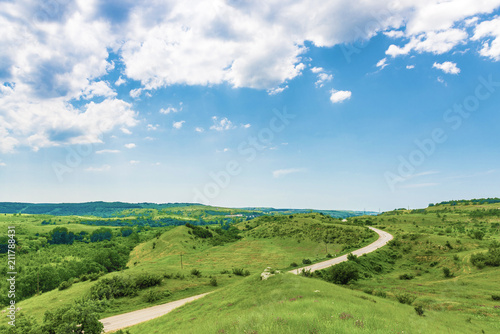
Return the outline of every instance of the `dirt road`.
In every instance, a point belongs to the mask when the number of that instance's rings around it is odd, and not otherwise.
[[[159,317],[166,314],[175,309],[187,303],[203,297],[210,293],[205,293],[168,303],[147,308],[127,313],[105,318],[100,320],[104,325],[104,331],[109,332],[118,330],[127,327]]]
[[[372,227],[368,227],[372,230],[378,234],[379,238],[374,242],[360,249],[353,251],[352,253],[358,256],[368,253],[372,252],[386,245],[389,241],[393,239],[392,235],[384,231]],[[295,274],[299,274],[303,270],[311,270],[311,272],[322,269],[324,269],[342,262],[347,261],[347,254],[342,256],[338,257],[325,261],[308,266],[301,268],[295,269],[289,272]]]

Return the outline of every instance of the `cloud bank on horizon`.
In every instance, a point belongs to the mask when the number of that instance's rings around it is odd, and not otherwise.
[[[500,6],[500,0],[482,0],[426,1],[404,0],[388,3],[384,1],[364,1],[362,7],[351,1],[281,1],[251,2],[230,0],[205,2],[193,1],[165,1],[152,3],[143,1],[114,1],[62,0],[44,1],[25,0],[13,2],[3,2],[0,8],[0,81],[0,152],[7,153],[24,146],[36,150],[45,147],[102,142],[102,136],[116,129],[132,129],[140,123],[140,118],[132,103],[117,95],[117,89],[128,81],[139,82],[139,87],[130,91],[130,97],[138,99],[147,94],[154,95],[156,90],[173,85],[206,86],[226,84],[234,88],[266,90],[271,94],[278,94],[287,88],[287,83],[302,75],[308,64],[310,46],[326,48],[372,38],[383,33],[394,41],[384,53],[390,58],[423,53],[441,54],[452,51],[456,46],[476,43],[478,55],[496,61],[500,60],[500,17],[490,15]],[[352,93],[335,86],[330,99],[334,104],[348,99]],[[317,87],[332,80],[332,75],[314,67],[318,76]],[[456,66],[446,63],[435,66],[447,73],[458,73]],[[117,70],[120,78],[113,83],[103,78]],[[225,129],[231,124],[222,120],[212,127]],[[179,109],[171,106],[159,111],[165,113],[175,112]],[[387,64],[385,60],[377,65],[383,69]],[[183,123],[177,122],[173,127],[180,128]]]

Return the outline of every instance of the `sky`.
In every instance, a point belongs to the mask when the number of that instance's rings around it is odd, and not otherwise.
[[[336,209],[384,211],[402,207],[419,208],[445,200],[499,196],[500,183],[500,109],[500,0],[415,0],[354,2],[345,0],[193,1],[0,0],[0,201],[34,202],[39,203],[101,201],[152,202],[191,202],[230,207],[258,207]]]

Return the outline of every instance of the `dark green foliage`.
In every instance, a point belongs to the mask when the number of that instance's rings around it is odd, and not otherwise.
[[[99,312],[103,311],[105,306],[102,302],[91,300],[81,300],[74,303],[73,305],[60,308],[53,312],[48,311],[45,313],[44,320],[42,327],[42,333],[47,334],[66,334],[71,333],[84,334],[100,334],[103,329],[103,324],[99,320]]]
[[[110,229],[108,228],[100,228],[96,230],[92,232],[92,233],[90,236],[90,241],[93,242],[97,242],[107,240],[111,240],[112,236],[112,233]]]
[[[500,295],[494,294],[491,296],[492,300],[498,301],[499,299],[500,301]]]
[[[443,268],[443,273],[445,278],[450,278],[454,276],[450,269],[446,267]]]
[[[304,269],[300,271],[300,275],[306,277],[312,277],[314,276],[314,272],[313,272],[309,269]]]
[[[387,297],[387,293],[386,292],[381,290],[376,290],[378,291],[375,291],[374,295],[380,297],[385,298]]]
[[[168,290],[167,290],[163,292],[159,292],[152,289],[150,289],[145,293],[144,298],[144,300],[149,303],[152,303],[157,301],[165,297],[167,297],[171,295],[172,293]]]
[[[325,280],[332,282],[336,284],[340,284],[344,285],[359,279],[359,271],[355,265],[351,262],[343,262],[324,270],[322,275]]]
[[[130,236],[133,232],[133,229],[131,228],[121,228],[120,230],[122,237],[126,237]]]
[[[242,269],[244,268],[233,268],[232,271],[234,275],[243,276],[249,276],[250,274],[251,273],[247,270]]]
[[[105,248],[97,251],[93,260],[97,263],[101,265],[109,272],[116,271],[125,268],[128,258],[129,251],[130,250],[118,247],[112,248]]]
[[[495,241],[489,246],[488,252],[484,253],[473,254],[471,257],[471,263],[481,269],[485,266],[500,266],[500,242]]]
[[[309,259],[303,259],[302,262],[304,264],[310,264],[313,262]]]
[[[478,230],[475,230],[471,232],[471,236],[473,239],[482,240],[483,240],[483,239],[485,235],[486,234],[482,231]],[[500,210],[495,210],[498,211]]]
[[[216,277],[212,277],[210,280],[210,285],[213,286],[218,286],[218,283]]]
[[[326,258],[333,258],[332,254],[328,253],[326,256]]]
[[[349,253],[347,256],[348,261],[352,261],[357,262],[358,258],[357,255],[353,254],[354,253]]]
[[[136,284],[131,278],[122,276],[114,276],[110,278],[104,278],[98,281],[95,285],[91,287],[90,291],[92,298],[99,300],[117,298],[127,296],[134,296],[138,293]]]
[[[199,277],[201,276],[201,272],[197,269],[192,269],[191,271],[191,275]]]
[[[453,247],[450,243],[451,242],[447,241],[446,242],[445,246],[449,248],[450,250],[454,248]]]
[[[405,274],[400,275],[399,278],[401,280],[410,280],[414,278],[414,276],[410,274],[405,273]]]
[[[68,280],[68,281],[61,282],[58,288],[58,290],[64,290],[70,288],[72,286],[73,282],[72,280]]]
[[[296,262],[292,262],[290,265],[290,267],[298,267],[298,264]]]
[[[433,267],[437,265],[438,264],[440,263],[438,261],[434,261],[430,263],[430,267]]]
[[[144,289],[150,287],[156,286],[161,284],[163,278],[159,275],[144,273],[145,274],[141,274],[134,279],[136,286],[140,289]]]
[[[69,232],[67,228],[65,227],[55,227],[50,233],[51,239],[47,241],[51,244],[71,244],[75,241],[75,236],[73,232]]]
[[[404,293],[402,294],[396,295],[396,298],[400,303],[405,304],[411,305],[415,300],[416,298],[417,297],[413,295],[408,293]]]
[[[186,223],[186,225],[184,225],[192,230],[192,234],[200,238],[202,238],[204,239],[213,237],[213,234],[207,229],[197,226],[193,225],[189,223]]]
[[[419,316],[424,316],[424,310],[422,306],[420,305],[418,306],[417,306],[414,308],[416,312]]]
[[[42,330],[35,319],[29,315],[22,312],[17,312],[16,317],[15,326],[7,325],[7,321],[11,320],[2,316],[2,320],[3,320],[0,324],[0,333],[11,334],[46,334],[41,332]]]

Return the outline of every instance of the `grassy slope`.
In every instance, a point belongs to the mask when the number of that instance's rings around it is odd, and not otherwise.
[[[185,279],[165,279],[161,287],[155,288],[159,292],[167,289],[173,292],[172,296],[161,299],[153,304],[161,304],[215,289],[209,285],[210,276],[216,276],[220,288],[242,280],[231,273],[232,268],[242,268],[247,269],[252,273],[259,273],[269,266],[274,268],[287,269],[291,262],[301,263],[302,259],[308,258],[315,262],[326,259],[325,245],[316,241],[308,240],[299,241],[293,238],[268,237],[263,239],[256,238],[252,236],[245,237],[239,241],[221,246],[212,246],[206,241],[188,234],[189,229],[183,225],[171,229],[158,237],[140,244],[132,251],[127,269],[119,273],[109,273],[103,277],[109,277],[120,274],[133,276],[143,273],[163,275],[164,273],[185,275]],[[81,282],[73,284],[71,288],[62,291],[54,290],[18,303],[21,308],[41,320],[45,311],[70,304],[75,300],[87,294],[94,282]],[[147,290],[143,290],[136,298],[122,298],[114,302],[111,307],[103,316],[113,315],[143,308],[153,305],[143,301],[143,296]],[[343,245],[334,244],[329,246],[329,252],[342,254]],[[301,219],[299,215],[300,224],[305,228],[311,223],[318,223],[319,220],[308,218]],[[200,278],[190,275],[191,269],[198,269],[203,273]],[[258,227],[263,231],[273,225],[263,224]],[[183,269],[180,265],[180,253],[183,253]],[[376,239],[375,235],[364,243],[368,243]],[[220,273],[224,270],[231,271],[225,275]],[[357,231],[362,229],[353,227]],[[243,235],[249,234],[243,231]]]
[[[153,333],[164,333],[168,329],[168,333],[352,333],[467,333],[480,332],[480,328],[473,322],[468,324],[464,315],[446,312],[428,311],[425,317],[418,316],[411,306],[400,304],[394,301],[372,296],[333,285],[322,281],[304,278],[289,274],[281,274],[273,277],[266,281],[260,281],[257,276],[253,275],[238,283],[227,288],[216,292],[202,299],[186,305],[162,317],[128,328],[132,334]],[[341,319],[341,313],[349,314],[346,319]]]

